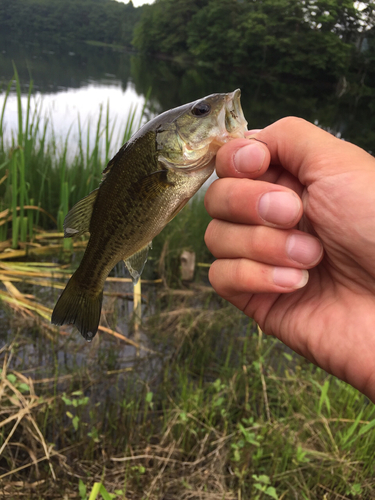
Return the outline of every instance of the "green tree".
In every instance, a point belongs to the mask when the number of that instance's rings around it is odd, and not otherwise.
[[[222,69],[230,66],[242,64],[246,55],[242,49],[241,39],[244,35],[242,16],[244,12],[244,6],[236,0],[211,0],[193,16],[188,28],[188,37],[187,42],[190,53],[199,60],[217,69]]]
[[[49,43],[92,40],[112,44],[125,44],[130,46],[134,28],[141,15],[142,8],[135,9],[132,3],[125,4],[111,0],[11,0],[0,0],[0,32],[14,41],[28,41],[44,43]]]
[[[145,8],[139,23],[135,28],[134,35],[133,44],[140,52],[147,53],[163,53],[171,55],[185,54],[188,53],[187,39],[190,23],[195,13],[196,13],[207,4],[207,0],[158,0],[153,4]]]
[[[235,71],[239,74],[249,71],[253,73],[274,74],[286,74],[306,78],[316,78],[332,80],[347,72],[351,54],[358,36],[359,22],[358,12],[352,0],[157,0],[154,4],[145,9],[140,22],[135,30],[134,44],[137,49],[146,53],[162,53],[174,56],[184,54],[190,55],[199,63],[214,69],[219,73],[225,70]]]

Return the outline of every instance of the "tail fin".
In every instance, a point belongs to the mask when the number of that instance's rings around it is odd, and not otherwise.
[[[53,311],[51,319],[51,323],[57,325],[70,324],[74,324],[78,329],[82,335],[87,341],[91,341],[95,335],[99,325],[103,294],[102,290],[98,295],[89,294],[86,289],[80,287],[74,274],[68,282]]]

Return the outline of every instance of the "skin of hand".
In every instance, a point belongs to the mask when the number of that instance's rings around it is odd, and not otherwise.
[[[262,130],[249,133],[258,140],[236,139],[220,148],[216,161],[216,170],[219,177],[208,189],[205,198],[206,209],[213,218],[207,229],[205,239],[208,248],[217,259],[210,268],[209,279],[216,292],[255,320],[266,334],[275,336],[295,351],[319,366],[355,387],[375,402],[375,159],[363,150],[330,134],[299,118],[287,117]]]

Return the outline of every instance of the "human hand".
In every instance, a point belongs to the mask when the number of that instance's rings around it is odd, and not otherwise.
[[[213,219],[206,231],[206,245],[217,259],[211,266],[209,276],[212,285],[218,293],[255,320],[266,334],[274,335],[291,348],[311,361],[357,388],[375,403],[375,159],[360,148],[338,139],[302,119],[285,118],[256,133],[257,142],[247,139],[235,139],[220,148],[216,161],[216,171],[220,178],[208,188],[205,199],[206,208]]]

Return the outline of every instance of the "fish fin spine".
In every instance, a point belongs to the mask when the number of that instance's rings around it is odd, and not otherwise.
[[[124,260],[125,265],[129,272],[132,278],[134,285],[136,285],[141,275],[145,265],[147,261],[149,249],[152,248],[152,240],[149,243],[137,252],[132,255]]]
[[[90,223],[94,205],[98,194],[99,189],[97,188],[84,198],[75,204],[65,217],[64,224],[64,237],[66,238],[74,236],[79,236],[89,231]]]
[[[75,274],[73,274],[57,302],[53,311],[51,319],[51,323],[56,325],[73,324],[77,327],[81,334],[87,341],[91,341],[97,332],[100,320],[103,295],[103,291],[95,295],[88,293],[86,289],[80,287]]]

